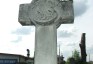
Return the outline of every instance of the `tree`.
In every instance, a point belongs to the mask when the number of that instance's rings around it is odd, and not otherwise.
[[[70,56],[67,60],[66,64],[75,64],[75,59],[71,57]]]
[[[80,56],[78,51],[76,50],[75,49],[72,55],[72,56],[75,60],[76,61],[80,61]]]
[[[67,60],[66,64],[80,64],[80,56],[78,51],[76,50],[74,50],[73,54],[72,52],[72,57],[69,57]]]
[[[75,49],[72,55],[75,60],[76,64],[80,64],[80,59],[81,59],[78,51],[76,50]]]

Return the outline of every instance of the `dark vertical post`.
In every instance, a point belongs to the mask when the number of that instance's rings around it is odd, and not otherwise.
[[[28,48],[27,50],[27,55],[28,59],[30,55],[30,50]]]
[[[85,63],[86,61],[86,55],[87,57],[86,50],[86,36],[85,38],[86,33],[82,33],[80,45],[79,43],[81,51],[81,62]]]

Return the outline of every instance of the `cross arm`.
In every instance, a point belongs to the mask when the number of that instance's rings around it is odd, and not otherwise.
[[[20,24],[21,23],[23,26],[30,25],[34,25],[29,16],[29,10],[30,4],[21,4],[19,8],[19,16],[18,20]]]
[[[62,20],[63,20],[62,24],[65,23],[73,23],[74,21],[74,15],[73,2],[72,1],[68,1],[64,4],[63,5],[64,7],[63,8],[64,14],[63,12]]]
[[[57,20],[56,19],[56,24],[57,28],[62,24],[67,24],[75,22],[74,21],[74,12],[73,5],[73,1],[60,1],[60,2],[57,6],[56,8],[59,16]]]

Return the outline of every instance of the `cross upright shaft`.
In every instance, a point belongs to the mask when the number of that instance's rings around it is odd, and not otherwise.
[[[74,19],[73,4],[73,2],[71,1],[67,1],[51,0],[33,0],[31,3],[27,4],[22,4],[20,5],[19,14],[19,21],[24,27],[24,25],[26,26],[31,25],[35,25],[36,28],[35,33],[35,62],[33,63],[38,64],[57,64],[57,29],[61,24],[68,23],[73,23]]]

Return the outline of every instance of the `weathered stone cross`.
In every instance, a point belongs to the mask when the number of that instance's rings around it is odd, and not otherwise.
[[[67,1],[55,0],[33,0],[31,3],[27,4],[22,4],[20,5],[19,14],[19,21],[23,26],[34,25],[35,25],[36,28],[35,33],[35,64],[57,64],[57,28],[62,24],[69,23],[73,23],[74,19],[73,5],[73,1],[71,0]]]

